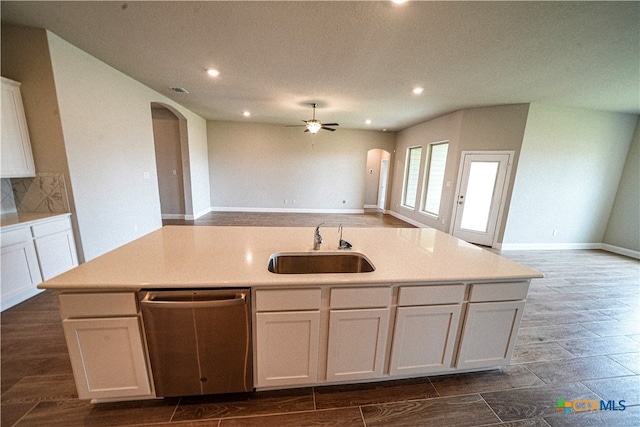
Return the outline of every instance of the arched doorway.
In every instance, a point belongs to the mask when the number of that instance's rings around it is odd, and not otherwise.
[[[158,184],[161,208],[162,219],[193,219],[191,192],[191,185],[189,171],[189,157],[186,120],[182,115],[170,107],[160,103],[151,103],[153,130]]]

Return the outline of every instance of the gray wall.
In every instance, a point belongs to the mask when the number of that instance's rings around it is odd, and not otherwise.
[[[604,237],[604,243],[619,248],[623,248],[640,253],[640,118],[636,126],[634,136],[627,157],[620,183]]]
[[[365,201],[367,154],[369,150],[379,148],[392,153],[395,140],[395,133],[341,129],[334,132],[321,131],[315,135],[303,132],[304,128],[297,127],[289,128],[279,125],[208,121],[207,126],[208,131],[211,192],[211,205],[214,210],[302,211],[313,212],[355,212],[362,211]]]
[[[448,233],[453,212],[460,160],[462,151],[515,150],[515,159],[512,175],[517,167],[517,159],[521,144],[527,118],[528,104],[516,104],[503,106],[476,108],[457,111],[409,128],[399,132],[396,150],[391,206],[392,210],[401,216]],[[445,176],[445,185],[443,189],[439,216],[437,219],[419,212],[418,206],[413,210],[402,206],[402,191],[407,147],[422,146],[424,154],[426,145],[440,141],[449,141],[449,146]],[[418,194],[422,194],[423,175],[426,157],[423,153],[419,181]],[[504,218],[498,229],[499,236],[502,235],[505,222]],[[505,211],[508,210],[509,198]],[[514,181],[512,177],[510,187]]]
[[[23,82],[23,95],[37,171],[67,173],[76,231],[81,240],[79,247],[81,259],[89,260],[160,227],[161,222],[152,128],[151,102],[159,102],[172,106],[187,119],[192,182],[194,211],[207,211],[209,206],[208,165],[205,120],[47,31],[29,28],[2,25],[2,73],[15,80]]]
[[[602,243],[638,116],[567,108],[538,104],[531,104],[518,167],[504,239],[505,248],[516,247],[520,244],[535,245],[542,247],[566,244],[583,245]],[[639,224],[636,216],[635,230]]]

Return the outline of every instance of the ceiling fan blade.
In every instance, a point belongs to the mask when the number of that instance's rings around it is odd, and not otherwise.
[[[337,129],[330,128],[323,126],[320,128],[326,130],[330,131],[334,131]]]
[[[339,126],[339,124],[337,123],[322,123],[322,126]]]
[[[304,132],[309,132],[309,129],[305,129]]]

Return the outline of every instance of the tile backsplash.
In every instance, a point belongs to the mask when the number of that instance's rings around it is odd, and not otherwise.
[[[1,178],[1,187],[0,213],[2,214],[15,213],[17,210],[11,182],[11,180],[7,178]]]
[[[18,212],[66,213],[70,211],[64,175],[60,173],[37,173],[35,177],[27,178],[17,178],[11,179],[12,188],[16,207]]]

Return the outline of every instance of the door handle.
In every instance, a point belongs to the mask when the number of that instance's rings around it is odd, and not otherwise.
[[[225,299],[217,299],[193,301],[162,299],[154,300],[152,292],[148,292],[140,302],[141,305],[162,307],[181,308],[202,308],[221,307],[239,305],[244,305],[246,302],[246,293],[238,293],[233,298]]]

